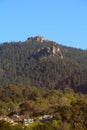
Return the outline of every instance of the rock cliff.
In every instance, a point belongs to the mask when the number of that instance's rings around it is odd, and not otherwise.
[[[27,41],[34,41],[43,42],[44,38],[41,36],[31,36],[33,37],[28,37]]]
[[[54,55],[60,56],[61,60],[63,58],[62,51],[61,53],[60,49],[57,44],[53,44],[55,45],[50,45],[50,46],[39,49],[36,53],[35,56],[38,58],[42,56],[56,56]]]

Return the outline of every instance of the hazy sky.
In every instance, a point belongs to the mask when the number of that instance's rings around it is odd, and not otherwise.
[[[45,39],[51,40],[57,42],[61,44],[78,48],[87,49],[87,0],[0,0],[0,43],[4,42],[17,41],[23,41],[27,39],[27,37],[31,36],[40,35],[44,36]]]

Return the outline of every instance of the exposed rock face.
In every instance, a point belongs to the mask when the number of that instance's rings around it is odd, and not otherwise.
[[[34,41],[43,42],[44,38],[41,36],[34,36],[30,37],[26,40],[30,41]]]
[[[38,59],[39,57],[44,56],[53,56],[57,55],[61,57],[62,60],[63,56],[61,52],[59,47],[57,46],[59,45],[54,44],[56,45],[52,45],[48,47],[46,47],[39,49],[35,55]]]
[[[58,45],[56,44],[51,44],[53,43],[49,44],[49,46],[39,49],[34,55],[35,58],[38,58],[42,56],[53,56],[57,55],[61,57],[62,60],[63,56]],[[27,41],[34,41],[43,42],[45,39],[41,36],[31,36],[33,37],[28,37]]]

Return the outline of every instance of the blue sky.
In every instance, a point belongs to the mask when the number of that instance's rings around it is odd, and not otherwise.
[[[27,39],[27,37],[32,36],[40,35],[44,36],[45,39],[51,40],[64,45],[78,48],[87,49],[87,0],[0,0],[0,43],[14,41],[23,41]]]

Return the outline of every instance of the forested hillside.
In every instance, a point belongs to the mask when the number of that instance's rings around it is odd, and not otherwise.
[[[0,86],[18,85],[22,85],[32,87],[34,86],[42,88],[43,87],[51,89],[58,89],[58,88],[62,89],[66,87],[70,87],[71,88],[75,91],[78,92],[87,93],[87,50],[83,50],[74,48],[66,47],[51,41],[45,40],[39,39],[41,40],[36,39],[32,40],[29,37],[26,41],[22,42],[17,42],[5,43],[0,45]]]
[[[45,40],[41,37],[29,37],[26,41],[22,42],[13,42],[0,44],[0,130],[57,130],[87,130],[87,50],[83,50],[64,46],[59,44],[52,41]],[[33,118],[34,122],[25,127],[23,120],[27,118]],[[14,121],[14,125],[5,120],[5,121],[1,119],[9,118]],[[45,117],[47,116],[52,117],[51,119],[47,118],[46,120],[41,120],[40,121],[41,117]],[[18,116],[22,120],[15,120],[14,115]]]
[[[80,94],[78,93],[74,93],[72,89],[68,88],[66,88],[62,91],[63,90],[52,90],[38,89],[34,87],[33,88],[16,86],[11,86],[7,87],[1,87],[0,90],[0,116],[4,115],[5,116],[6,115],[11,118],[14,119],[13,116],[17,114],[18,116],[28,118],[26,117],[32,118],[34,119],[34,123],[27,126],[23,127],[24,126],[23,122],[18,120],[14,120],[14,121],[19,124],[13,125],[12,125],[4,121],[0,121],[0,130],[87,130],[87,95]],[[41,121],[40,118],[41,117],[46,115],[51,115],[54,117],[50,120],[49,118],[46,120]]]

